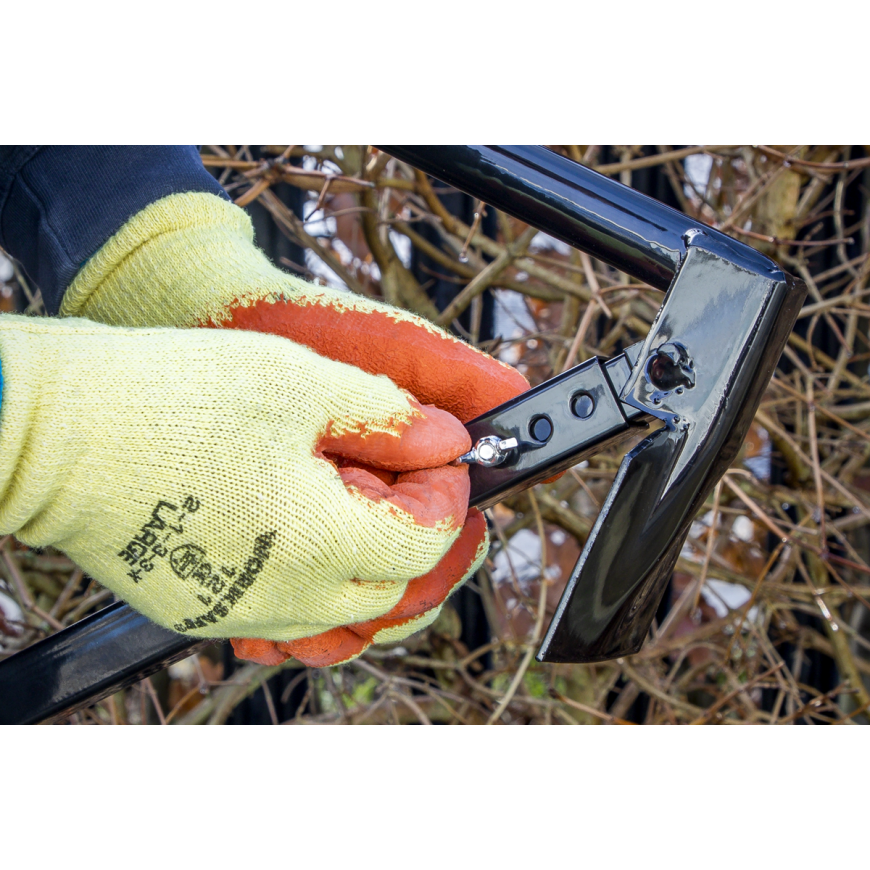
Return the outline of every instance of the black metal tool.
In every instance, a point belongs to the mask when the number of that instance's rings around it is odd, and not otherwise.
[[[589,435],[592,453],[624,435],[631,417],[643,413],[665,424],[627,454],[569,581],[537,657],[544,662],[592,662],[627,655],[640,649],[695,515],[738,452],[800,310],[807,288],[757,251],[608,178],[537,146],[384,146],[389,153],[668,292],[641,350],[632,347],[631,374],[618,385],[609,377],[612,393],[600,387],[591,413],[579,424],[575,397],[585,392],[581,381],[611,364],[585,363],[467,424],[473,438],[513,435],[519,443],[496,466],[477,465],[472,472],[472,502],[485,504],[546,478],[589,453],[582,436]],[[535,423],[546,418],[544,443],[535,437]]]
[[[693,518],[738,451],[800,309],[806,288],[760,253],[621,184],[539,147],[477,146],[424,147],[383,146],[387,152],[667,292],[667,297],[646,339],[611,360],[589,360],[467,424],[475,449],[471,457],[471,505],[484,507],[547,478],[628,435],[638,425],[657,418],[663,425],[628,454],[588,539],[539,652],[540,661],[594,661],[628,654],[640,648]],[[36,722],[59,717],[96,701],[191,651],[200,642],[159,628],[118,603],[0,663],[0,722]]]
[[[125,604],[116,603],[19,652],[0,663],[0,724],[32,724],[59,718],[110,695],[188,656],[198,647],[206,645],[209,641],[189,638],[160,627]]]
[[[643,344],[604,364],[596,358],[572,369],[466,425],[477,444],[494,436],[503,441],[512,437],[517,446],[505,451],[498,465],[476,463],[471,466],[472,503],[485,506],[548,477],[630,434],[632,422],[658,418],[664,425],[627,454],[567,586],[537,658],[542,661],[589,662],[627,655],[640,649],[694,517],[739,450],[796,317],[805,292],[801,284],[780,273],[757,274],[723,258],[708,239],[697,236],[692,241],[662,309]]]

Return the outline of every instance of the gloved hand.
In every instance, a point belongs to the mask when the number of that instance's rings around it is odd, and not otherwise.
[[[190,193],[171,196],[152,204],[130,220],[83,268],[65,294],[61,313],[127,326],[208,326],[273,333],[307,346],[321,354],[374,374],[384,374],[423,404],[445,409],[465,422],[529,388],[521,374],[447,334],[423,319],[372,300],[308,284],[275,268],[254,245],[251,223],[244,211],[210,194]],[[488,546],[484,519],[473,509],[449,558],[408,585],[407,597],[373,621],[355,622],[302,642],[268,643],[253,639],[234,641],[237,655],[272,665],[292,655],[309,663],[328,664],[346,660],[348,648],[359,652],[372,641],[396,641],[432,622],[447,595],[475,571]],[[313,385],[313,389],[326,393],[329,385]]]
[[[482,519],[464,525],[469,493],[467,469],[444,465],[470,447],[466,429],[448,413],[421,405],[387,379],[326,358],[281,337],[241,331],[116,328],[78,319],[60,320],[5,315],[0,318],[0,357],[3,385],[0,413],[0,534],[12,533],[31,546],[54,546],[64,551],[92,576],[160,625],[202,638],[250,635],[282,642],[319,635],[346,624],[366,624],[361,633],[327,646],[306,642],[293,652],[312,664],[352,657],[383,631],[404,630],[435,603],[412,578],[424,576],[438,563],[442,569],[437,599],[482,555]],[[390,472],[367,473],[359,464],[374,463]]]

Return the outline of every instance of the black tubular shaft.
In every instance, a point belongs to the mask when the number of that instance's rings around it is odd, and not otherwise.
[[[192,653],[194,648],[208,642],[171,632],[158,626],[126,605],[119,603],[104,609],[0,662],[0,724],[33,724],[54,719],[97,701]]]
[[[540,146],[419,146],[383,145],[381,150],[585,252],[659,289],[667,290],[687,251],[686,234],[694,230],[717,238],[738,263],[745,261],[755,269],[767,267],[760,254],[756,263],[752,250],[709,227],[622,184]]]

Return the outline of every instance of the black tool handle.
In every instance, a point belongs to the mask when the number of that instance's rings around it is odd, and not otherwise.
[[[685,257],[689,240],[694,232],[701,231],[714,239],[730,260],[757,271],[769,267],[770,261],[749,247],[629,187],[540,146],[475,146],[469,145],[427,146],[385,145],[380,149],[415,167],[614,266],[662,291],[667,289]]]
[[[0,724],[33,724],[62,717],[88,704],[92,704],[184,657],[209,642],[184,636],[160,627],[125,604],[116,603],[29,647],[0,663]]]
[[[669,293],[643,346],[640,361],[621,397],[627,406],[661,419],[667,428],[653,434],[626,457],[567,587],[538,656],[541,661],[594,661],[622,656],[640,649],[693,519],[739,449],[799,312],[806,288],[757,251],[638,192],[539,146],[381,146],[386,152]],[[505,470],[482,469],[472,475],[474,488],[484,492],[486,482]]]

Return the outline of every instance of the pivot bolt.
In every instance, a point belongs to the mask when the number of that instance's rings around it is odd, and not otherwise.
[[[676,341],[663,344],[651,355],[647,365],[647,377],[651,384],[660,391],[668,392],[681,388],[692,389],[695,385],[696,377],[695,373],[694,362],[685,346]]]

